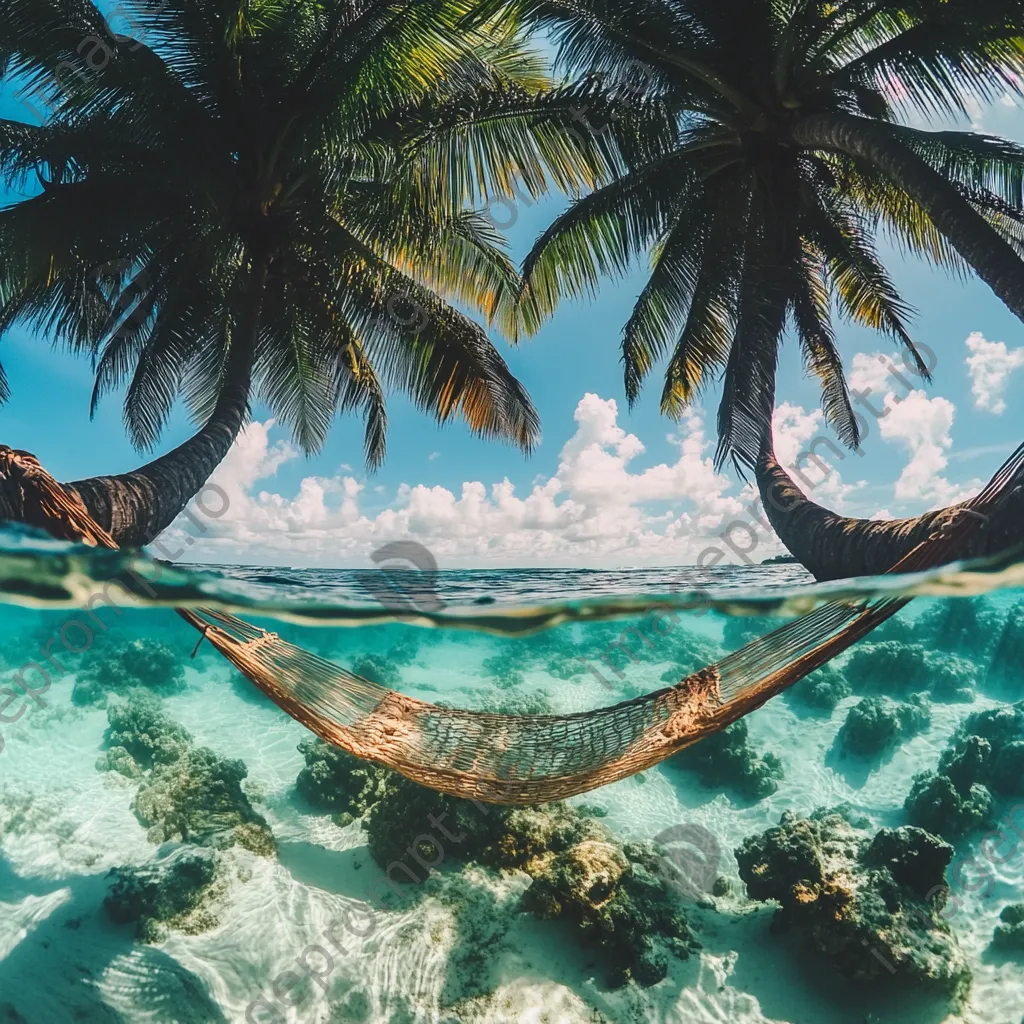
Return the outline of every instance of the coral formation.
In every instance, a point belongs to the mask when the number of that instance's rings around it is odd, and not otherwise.
[[[919,644],[909,644],[892,640],[860,645],[853,650],[845,666],[845,676],[857,693],[879,693],[891,696],[906,697],[912,693],[927,690],[934,699],[948,702],[973,700],[977,669],[973,663],[959,656],[927,650]]]
[[[732,652],[741,648],[756,639],[774,631],[784,625],[788,620],[784,618],[773,616],[750,616],[730,615],[725,620],[723,627],[723,644],[727,652]]]
[[[671,639],[671,643],[666,642],[665,652],[666,660],[672,661],[674,665],[672,671],[676,673],[675,682],[720,659],[723,653],[720,647],[711,640],[693,631],[676,630]]]
[[[506,689],[521,685],[524,681],[522,660],[504,647],[499,654],[488,657],[483,660],[482,667],[494,679],[494,683],[498,688]]]
[[[931,712],[926,696],[916,693],[904,704],[887,697],[866,697],[851,708],[837,736],[837,746],[845,753],[862,757],[873,756],[928,728],[931,722]]]
[[[272,856],[277,849],[266,821],[256,812],[240,786],[248,771],[243,761],[222,758],[208,748],[194,747],[191,735],[163,712],[160,700],[148,692],[136,690],[126,702],[112,703],[107,711],[109,726],[105,735],[106,750],[95,763],[99,771],[114,771],[140,782],[131,808],[140,822],[147,827],[150,840],[157,843],[173,840],[202,844],[211,843],[222,846],[237,843],[261,855]]]
[[[401,686],[401,676],[397,666],[385,656],[371,653],[367,653],[355,660],[351,669],[353,673],[378,685],[394,688]]]
[[[783,814],[779,826],[745,840],[736,852],[741,877],[752,900],[775,900],[781,905],[774,926],[798,928],[839,973],[855,981],[871,982],[890,980],[895,984],[930,987],[961,997],[970,983],[970,971],[956,939],[940,912],[949,893],[943,875],[954,854],[951,847],[919,828],[883,829],[873,837],[835,813],[820,811],[802,819],[789,812]]]
[[[840,670],[831,662],[816,670],[783,692],[787,702],[821,711],[831,711],[844,699],[852,694],[852,688]]]
[[[257,829],[263,832],[265,848],[273,846],[268,825],[253,808],[241,785],[248,772],[244,762],[220,757],[208,748],[192,747],[178,760],[166,765],[157,765],[141,782],[132,807],[139,821],[147,827],[150,840],[157,843],[170,840],[200,843],[215,842],[223,846],[243,838],[251,847]],[[236,830],[245,824],[251,827],[236,836]]]
[[[1000,617],[982,596],[937,601],[920,614],[914,623],[915,639],[930,650],[939,650],[962,654],[972,658],[983,658],[1000,632]]]
[[[146,639],[137,639],[113,651],[95,652],[85,662],[77,674],[72,693],[72,702],[78,705],[92,704],[106,707],[108,694],[124,694],[133,689],[142,687],[164,695],[178,692],[184,688],[184,667],[176,652],[164,644]]]
[[[652,849],[634,843],[621,847],[607,840],[589,838],[552,857],[523,896],[523,906],[542,918],[558,918],[572,925],[584,943],[595,946],[607,953],[610,964],[609,983],[616,987],[632,979],[642,986],[653,985],[667,976],[668,959],[657,951],[650,937],[656,935],[680,958],[688,957],[692,942],[689,930],[678,909],[666,897],[665,886],[657,874],[657,856]]]
[[[214,926],[217,922],[203,907],[203,901],[208,896],[217,871],[216,858],[212,851],[190,848],[179,851],[162,863],[139,867],[127,866],[111,869],[108,876],[113,879],[111,890],[104,900],[104,908],[116,924],[137,923],[137,936],[146,941],[156,941],[161,935],[161,925],[168,925],[193,935]]]
[[[658,953],[653,937],[658,937],[663,947],[680,956],[689,955],[690,933],[672,892],[657,875],[657,855],[651,846],[616,844],[598,821],[563,803],[531,807],[489,806],[433,792],[392,772],[387,779],[383,797],[370,810],[364,822],[373,859],[398,883],[420,882],[448,856],[494,868],[524,870],[533,880],[523,899],[524,907],[541,917],[564,919],[576,929],[585,943],[593,943],[608,954],[611,984],[620,984],[632,978],[645,986],[664,978],[668,962]]]
[[[108,728],[103,739],[107,750],[97,763],[98,769],[117,771],[129,777],[136,777],[142,769],[149,769],[158,764],[167,764],[179,759],[192,743],[192,737],[184,728],[170,719],[164,711],[161,700],[147,690],[130,691],[126,701],[113,703],[107,708]]]
[[[1004,907],[1000,914],[1000,924],[995,927],[992,942],[992,946],[997,949],[1015,953],[1024,953],[1024,904],[1011,904]]]
[[[972,829],[991,824],[994,803],[993,795],[1010,796],[1024,792],[1024,701],[1011,706],[1003,706],[968,715],[941,756],[937,771],[921,773],[915,777],[904,806],[909,822],[949,838],[955,838]]]
[[[760,753],[749,743],[747,721],[741,719],[724,729],[684,749],[673,757],[671,763],[695,773],[706,787],[730,789],[742,798],[754,800],[763,798],[775,792],[784,773],[781,760],[773,753]]]
[[[578,657],[558,654],[548,660],[544,668],[547,674],[560,680],[567,681],[582,675],[586,673],[587,669]]]
[[[1001,630],[990,660],[985,681],[990,686],[997,687],[1016,694],[1020,692],[1024,668],[1024,601],[1019,601],[1013,605]]]
[[[479,694],[476,702],[478,710],[497,714],[521,716],[532,715],[546,715],[554,712],[549,693],[546,689],[536,689],[538,690],[507,692],[496,690]]]
[[[369,761],[358,759],[353,755],[318,738],[308,738],[299,743],[298,748],[307,763],[296,778],[296,788],[299,794],[312,805],[320,809],[338,812],[338,824],[345,825],[363,815],[381,795],[388,770]]]

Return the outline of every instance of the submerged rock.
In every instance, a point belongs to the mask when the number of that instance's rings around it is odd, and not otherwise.
[[[663,681],[676,682],[697,671],[720,660],[724,653],[719,645],[707,637],[689,630],[676,629],[671,638],[665,638],[665,658],[673,662],[673,667],[661,677]],[[674,679],[669,677],[669,673],[674,673]]]
[[[486,866],[505,868],[521,868],[533,860],[603,833],[597,823],[566,804],[556,803],[533,807],[510,807],[486,804],[442,794],[413,782],[394,772],[389,772],[385,782],[383,795],[371,808],[364,821],[370,852],[382,867],[405,860],[413,865],[433,860],[443,861],[450,856],[459,861],[475,861]]]
[[[203,909],[203,903],[210,893],[217,871],[217,862],[213,852],[196,849],[181,850],[163,863],[138,867],[127,866],[111,869],[108,876],[113,880],[112,888],[104,901],[105,911],[116,924],[137,923],[137,935],[146,941],[155,941],[160,937],[162,924],[193,934],[207,930],[217,924],[213,915]]]
[[[346,824],[363,815],[382,794],[388,770],[371,762],[359,759],[349,753],[318,738],[311,737],[299,743],[298,748],[307,763],[296,778],[296,791],[315,808],[338,812],[340,824]]]
[[[727,652],[734,652],[756,639],[774,631],[784,625],[788,620],[784,618],[771,616],[741,616],[729,615],[725,620],[723,627],[723,644]]]
[[[1004,907],[1000,914],[1000,924],[995,927],[991,946],[999,950],[1016,953],[1024,953],[1024,904],[1011,904]]]
[[[912,695],[907,703],[897,702],[887,697],[868,697],[863,699],[851,709],[837,737],[837,746],[845,753],[862,757],[870,757],[897,745],[907,738],[928,729],[931,722],[931,712],[926,698],[922,694]]]
[[[553,856],[537,874],[523,898],[524,907],[542,918],[565,920],[574,927],[585,945],[594,945],[607,953],[610,964],[609,981],[614,987],[632,980],[645,987],[662,980],[668,972],[668,960],[657,949],[651,939],[658,935],[677,957],[687,958],[694,941],[678,907],[667,896],[664,884],[657,874],[657,857],[653,850],[633,843],[622,847],[604,839],[589,839]]]
[[[384,795],[371,809],[365,820],[370,852],[389,878],[400,885],[422,883],[433,869],[450,860],[501,869],[520,869],[533,879],[523,898],[523,907],[543,918],[560,918],[571,924],[586,944],[595,944],[608,955],[610,983],[619,984],[631,979],[645,985],[659,981],[667,972],[667,960],[656,950],[655,937],[674,955],[688,956],[689,929],[674,894],[657,875],[657,855],[651,846],[617,844],[602,825],[569,805],[557,803],[531,807],[507,807],[484,804],[436,793],[393,773],[387,779]]]
[[[950,839],[954,839],[969,831],[988,825],[992,821],[993,804],[991,794],[984,785],[974,784],[958,789],[948,776],[933,772],[926,772],[916,775],[904,804],[907,820],[913,824]]]
[[[940,759],[937,771],[921,773],[915,777],[904,806],[909,821],[949,838],[955,838],[970,830],[993,824],[994,795],[1006,797],[1024,794],[1024,701],[1011,706],[1003,706],[972,714],[960,726]]]
[[[503,649],[500,653],[486,658],[482,661],[482,667],[493,679],[494,685],[502,689],[506,689],[521,685],[526,681],[522,670],[525,666],[522,659],[508,650]]]
[[[548,675],[564,681],[568,681],[583,675],[587,673],[587,669],[578,656],[558,654],[546,661],[545,670]]]
[[[671,759],[672,764],[694,772],[706,787],[729,789],[745,799],[761,799],[775,792],[784,774],[781,758],[772,753],[760,753],[749,743],[747,722],[741,719],[724,729],[682,750]]]
[[[353,664],[351,670],[355,674],[369,681],[385,687],[394,688],[401,686],[401,675],[397,666],[385,656],[369,653],[358,658]]]
[[[100,770],[117,771],[129,777],[136,777],[142,770],[151,768],[155,765],[172,763],[181,757],[192,744],[191,734],[167,715],[159,698],[144,689],[130,692],[127,701],[110,704],[107,710],[108,728],[103,739],[108,749],[96,764]]]
[[[1024,676],[1024,601],[1019,601],[1013,605],[1001,630],[988,666],[986,684],[1019,694]]]
[[[161,695],[179,692],[184,688],[184,665],[178,654],[167,645],[147,639],[137,639],[115,650],[91,656],[77,673],[71,701],[76,704],[106,706],[108,694],[125,694],[136,688],[145,688]]]
[[[852,688],[841,671],[833,663],[828,663],[784,691],[784,697],[790,703],[822,711],[831,711],[844,699],[852,694]]]
[[[976,665],[963,657],[929,650],[919,644],[909,644],[888,640],[859,646],[854,649],[845,666],[845,676],[856,692],[905,697],[915,692],[928,691],[934,699],[948,702],[973,700],[977,673]]]
[[[554,713],[548,690],[542,689],[528,691],[503,692],[497,689],[477,696],[477,709],[488,713],[517,716],[548,715]]]
[[[1000,616],[983,597],[938,600],[919,616],[914,623],[915,639],[931,650],[940,650],[982,659],[1000,633]]]
[[[147,827],[150,840],[157,843],[172,840],[205,844],[228,845],[237,841],[258,853],[272,855],[275,846],[267,823],[253,808],[241,785],[248,773],[244,762],[220,757],[211,749],[192,747],[178,760],[166,765],[157,765],[141,782],[132,807],[140,823]]]
[[[736,852],[741,877],[752,900],[779,902],[775,926],[798,928],[841,975],[856,981],[931,987],[961,997],[966,991],[972,976],[955,937],[939,913],[949,893],[943,874],[953,855],[952,847],[919,828],[883,829],[873,837],[839,815],[817,812],[809,818],[799,818],[787,811],[778,826],[744,841]]]

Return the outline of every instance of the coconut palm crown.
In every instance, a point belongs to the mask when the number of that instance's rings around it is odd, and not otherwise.
[[[256,399],[266,404],[306,451],[316,451],[339,411],[364,417],[366,457],[372,468],[385,454],[385,393],[398,389],[442,423],[460,415],[473,431],[530,449],[538,434],[538,419],[528,396],[471,312],[513,341],[538,326],[537,312],[516,299],[520,281],[497,232],[478,210],[485,201],[559,188],[575,193],[611,181],[618,160],[609,134],[574,131],[582,96],[599,119],[603,100],[590,84],[556,90],[513,19],[467,27],[476,4],[463,0],[127,0],[114,24],[89,0],[10,0],[0,21],[2,74],[46,116],[0,121],[0,168],[14,197],[0,212],[0,333],[21,321],[95,361],[94,403],[124,387],[124,424],[139,450],[154,446],[176,401],[183,398],[200,428],[192,440],[133,473],[68,485],[121,544],[143,544],[165,528],[223,458]],[[16,498],[0,495],[0,514],[19,519]]]
[[[878,255],[879,235],[954,272],[976,271],[1018,316],[1024,319],[1024,264],[1020,259],[1024,149],[978,133],[920,130],[902,119],[964,115],[967,103],[1019,91],[1024,65],[1024,5],[996,0],[923,0],[896,4],[873,0],[551,0],[485,4],[487,16],[503,9],[554,36],[564,66],[590,70],[658,101],[673,128],[671,144],[631,163],[627,173],[576,203],[539,238],[525,265],[526,294],[536,310],[548,314],[563,297],[592,292],[604,274],[623,274],[650,252],[651,272],[621,338],[626,394],[632,403],[657,360],[668,359],[661,408],[675,417],[721,374],[724,378],[719,417],[718,463],[731,456],[743,469],[768,454],[778,350],[787,323],[798,337],[807,369],[821,381],[825,416],[845,443],[855,447],[860,439],[831,322],[835,312],[894,336],[927,377],[908,330],[909,313]]]

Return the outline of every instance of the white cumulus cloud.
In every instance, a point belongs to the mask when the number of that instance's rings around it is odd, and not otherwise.
[[[963,485],[951,483],[942,473],[948,468],[948,450],[952,447],[951,429],[955,414],[955,404],[940,395],[929,398],[924,390],[904,387],[904,382],[914,383],[897,355],[857,353],[853,358],[850,379],[851,388],[863,395],[871,394],[867,403],[861,407],[869,418],[869,430],[875,430],[871,420],[876,421],[881,439],[899,444],[908,455],[908,460],[894,486],[894,499],[899,502],[911,502],[918,510],[922,502],[929,508],[937,508],[963,500],[981,487],[981,481],[973,480]]]
[[[731,523],[744,522],[730,534],[740,551],[756,546],[755,561],[781,550],[777,541],[759,526],[755,493],[714,469],[701,415],[692,411],[668,439],[676,454],[669,461],[638,468],[646,447],[638,437],[619,426],[616,402],[587,393],[575,409],[576,430],[561,449],[556,473],[536,479],[529,492],[520,493],[507,478],[497,482],[465,481],[457,491],[425,482],[401,484],[388,509],[369,515],[360,505],[364,484],[349,472],[304,478],[295,494],[285,496],[272,488],[271,478],[282,464],[300,457],[292,445],[272,439],[273,421],[249,424],[213,478],[229,495],[229,511],[201,532],[183,516],[160,538],[168,557],[187,544],[188,559],[211,561],[337,566],[367,564],[370,553],[385,542],[407,538],[427,544],[442,565],[600,565],[693,563],[709,546],[723,550],[722,562],[738,562],[741,556],[720,539]],[[797,423],[804,412],[795,406],[790,414]]]
[[[1024,348],[1009,350],[1004,342],[992,342],[985,339],[980,332],[974,332],[965,340],[969,354],[965,360],[971,380],[971,388],[976,407],[999,415],[1006,410],[1006,403],[1003,397],[1009,377],[1015,370],[1024,365]]]

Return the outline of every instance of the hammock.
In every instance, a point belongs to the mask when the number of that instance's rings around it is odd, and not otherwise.
[[[209,609],[178,609],[178,613],[283,710],[321,738],[357,756],[389,767],[417,782],[450,795],[499,804],[533,804],[576,795],[645,770],[746,715],[846,649],[907,604],[910,597],[883,597],[868,601],[839,600],[828,603],[689,676],[673,686],[613,706],[575,714],[513,716],[439,707],[375,684],[226,612]],[[1020,446],[977,497],[937,521],[935,531],[889,571],[899,573],[924,570],[952,560],[966,537],[999,501],[1024,481],[1024,445]],[[98,526],[88,536],[96,543],[109,545]]]

